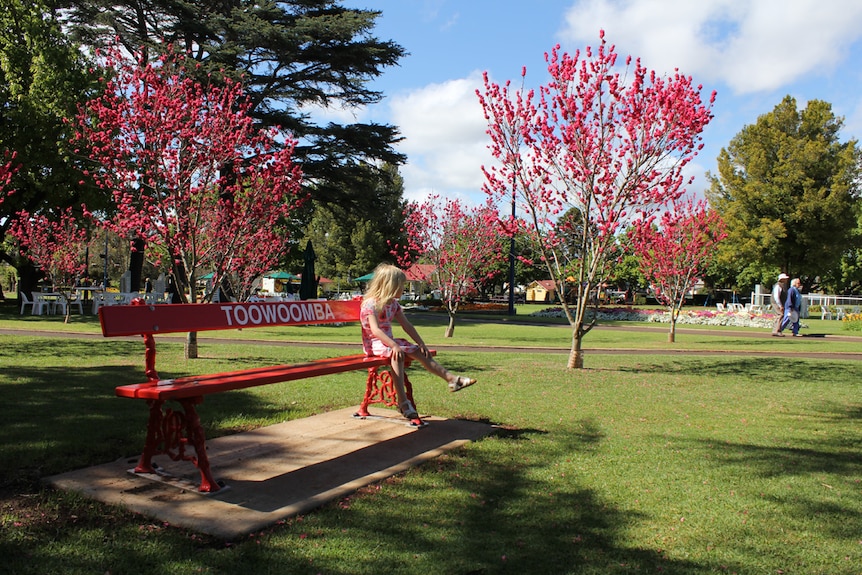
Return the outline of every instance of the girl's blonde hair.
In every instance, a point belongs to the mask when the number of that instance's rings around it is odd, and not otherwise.
[[[403,288],[406,283],[406,275],[402,270],[395,266],[388,264],[379,264],[374,271],[374,276],[370,282],[364,297],[362,301],[374,300],[374,307],[378,311],[395,298],[399,290]]]

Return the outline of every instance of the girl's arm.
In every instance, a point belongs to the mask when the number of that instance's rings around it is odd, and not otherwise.
[[[393,318],[399,323],[406,334],[417,344],[424,355],[428,355],[428,348],[416,329],[406,317],[401,309]]]

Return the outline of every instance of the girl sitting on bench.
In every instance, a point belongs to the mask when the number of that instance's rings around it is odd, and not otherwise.
[[[386,264],[380,264],[375,270],[364,297],[360,313],[363,345],[366,355],[391,358],[391,366],[400,412],[408,419],[413,420],[419,417],[415,408],[407,398],[404,383],[405,356],[418,361],[431,373],[447,381],[450,391],[454,392],[476,383],[475,379],[451,373],[432,357],[426,345],[414,327],[405,316],[398,300],[401,296],[406,282],[406,275],[400,268]],[[394,338],[392,331],[392,319],[399,323],[405,332],[416,343],[400,338]]]

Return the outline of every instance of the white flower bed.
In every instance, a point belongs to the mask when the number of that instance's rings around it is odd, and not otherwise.
[[[699,325],[711,325],[741,327],[771,328],[774,319],[771,314],[758,315],[747,313],[708,311],[693,311],[685,310],[680,312],[676,324]],[[639,310],[631,308],[601,308],[597,313],[592,309],[587,310],[587,319],[590,320],[595,315],[599,321],[641,321],[657,323],[670,323],[670,313],[662,310]],[[533,317],[542,317],[565,318],[562,308],[548,308],[529,314]]]

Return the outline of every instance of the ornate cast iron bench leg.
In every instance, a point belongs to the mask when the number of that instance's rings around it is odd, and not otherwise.
[[[358,417],[368,417],[370,414],[368,410],[369,405],[379,403],[388,407],[398,407],[397,395],[390,368],[386,367],[379,368],[375,367],[368,369],[368,375],[366,383],[366,390],[362,402],[355,415]],[[412,384],[405,372],[404,381],[406,395],[415,408],[416,404],[413,395],[413,391]]]
[[[158,473],[152,464],[152,456],[166,454],[174,461],[190,461],[197,467],[201,475],[200,491],[206,493],[218,491],[220,487],[212,475],[206,451],[205,435],[194,405],[202,402],[202,396],[177,400],[183,406],[183,413],[169,409],[164,409],[164,401],[149,401],[150,413],[144,450],[134,471],[136,473]],[[194,449],[194,455],[186,453],[186,447],[189,443]]]

